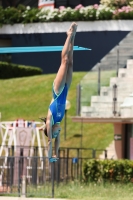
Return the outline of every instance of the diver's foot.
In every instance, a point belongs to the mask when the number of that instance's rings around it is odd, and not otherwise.
[[[67,32],[67,35],[75,36],[77,28],[77,24],[74,22],[73,22]]]

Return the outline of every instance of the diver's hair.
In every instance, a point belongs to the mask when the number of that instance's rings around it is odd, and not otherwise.
[[[46,125],[47,118],[40,118],[45,124]],[[48,138],[47,129],[45,126],[44,133]]]
[[[45,126],[44,132],[44,133],[48,138],[47,129]],[[46,125],[46,122],[47,118],[44,118],[45,125]]]
[[[44,133],[48,138],[47,129],[45,126]]]

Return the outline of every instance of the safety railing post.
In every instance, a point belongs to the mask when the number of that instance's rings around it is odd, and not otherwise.
[[[67,155],[66,160],[67,158],[66,163],[66,184],[68,180],[68,170],[69,158],[69,148],[67,148]]]
[[[94,148],[92,151],[92,158],[96,158],[96,150]]]
[[[104,151],[105,155],[105,159],[107,159],[107,150]]]
[[[16,157],[17,160],[18,158],[18,197],[20,197],[20,184],[21,180],[20,173],[20,169],[21,161],[19,157]]]
[[[52,191],[52,198],[54,198],[54,163],[55,162],[51,163],[51,177]]]
[[[23,175],[22,178],[21,191],[21,197],[24,197],[25,199],[26,195],[26,176]]]

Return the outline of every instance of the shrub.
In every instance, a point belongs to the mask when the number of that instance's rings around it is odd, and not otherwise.
[[[3,10],[3,16],[4,14],[3,19],[6,24],[10,24],[19,23],[22,21],[22,13],[19,9],[12,7],[7,7],[7,8]]]
[[[124,6],[127,6],[132,4],[132,0],[102,0],[99,2],[103,5],[105,5],[111,7],[115,7],[120,8]]]
[[[14,64],[4,62],[0,62],[0,79],[14,78],[18,77],[22,77],[29,76],[38,75],[42,74],[42,69],[38,67],[25,66]]]
[[[20,5],[17,8],[9,7],[5,9],[4,10],[1,6],[0,8],[0,27],[4,24],[27,23],[48,22],[52,22],[73,21],[89,21],[100,20],[121,19],[132,19],[133,17],[132,9],[133,4],[133,0],[127,0],[129,1],[123,0],[116,0],[118,1],[112,0],[101,0],[101,4],[99,5],[96,4],[94,5],[83,7],[81,4],[77,6],[73,9],[69,7],[65,8],[66,7],[62,6],[58,9],[48,10],[50,9],[46,9],[30,8],[28,5],[27,7]]]
[[[85,163],[84,168],[84,172],[85,182],[94,182],[92,181],[96,182],[100,182],[101,180],[102,175],[101,174],[101,165],[100,161],[93,159],[89,160],[89,161]]]
[[[39,13],[40,13],[39,9],[33,8],[31,9],[28,5],[27,7],[22,14],[23,20],[22,18],[23,23],[30,23],[39,22]]]
[[[124,183],[131,182],[133,178],[133,161],[129,160],[89,160],[89,161],[85,163],[84,168],[84,173],[85,181],[88,182],[108,182],[106,181],[113,182],[117,182]]]
[[[97,9],[96,16],[97,19],[102,20],[108,20],[112,19],[113,15],[113,10],[111,8],[104,5],[100,5],[98,6],[97,4],[97,8],[96,5],[93,6],[96,7],[95,9]]]
[[[124,6],[124,7],[117,9],[113,12],[113,19],[133,19],[133,8],[129,6]]]

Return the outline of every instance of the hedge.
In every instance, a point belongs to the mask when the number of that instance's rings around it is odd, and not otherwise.
[[[58,9],[48,10],[42,8],[42,9],[26,7],[22,5],[20,5],[17,7],[8,7],[4,9],[0,6],[0,25],[9,24],[14,25],[12,24],[21,23],[25,24],[27,23],[48,22],[52,22],[73,21],[84,21],[105,20],[126,19],[133,19],[133,5],[131,4],[123,4],[122,3],[120,7],[117,6],[115,7],[109,4],[104,4],[97,5],[97,4],[89,6],[84,7],[80,4],[73,9],[69,7],[65,8],[66,7],[62,6]],[[124,5],[126,6],[121,6]]]
[[[6,79],[11,78],[22,77],[29,76],[38,75],[42,74],[42,69],[38,67],[25,66],[21,65],[13,64],[5,62],[0,62],[0,79]]]
[[[102,182],[116,182],[125,183],[132,182],[133,180],[133,161],[131,160],[97,160],[93,159],[88,161],[87,161],[84,166],[84,174],[85,182],[89,183],[90,182],[97,182],[95,183]]]

